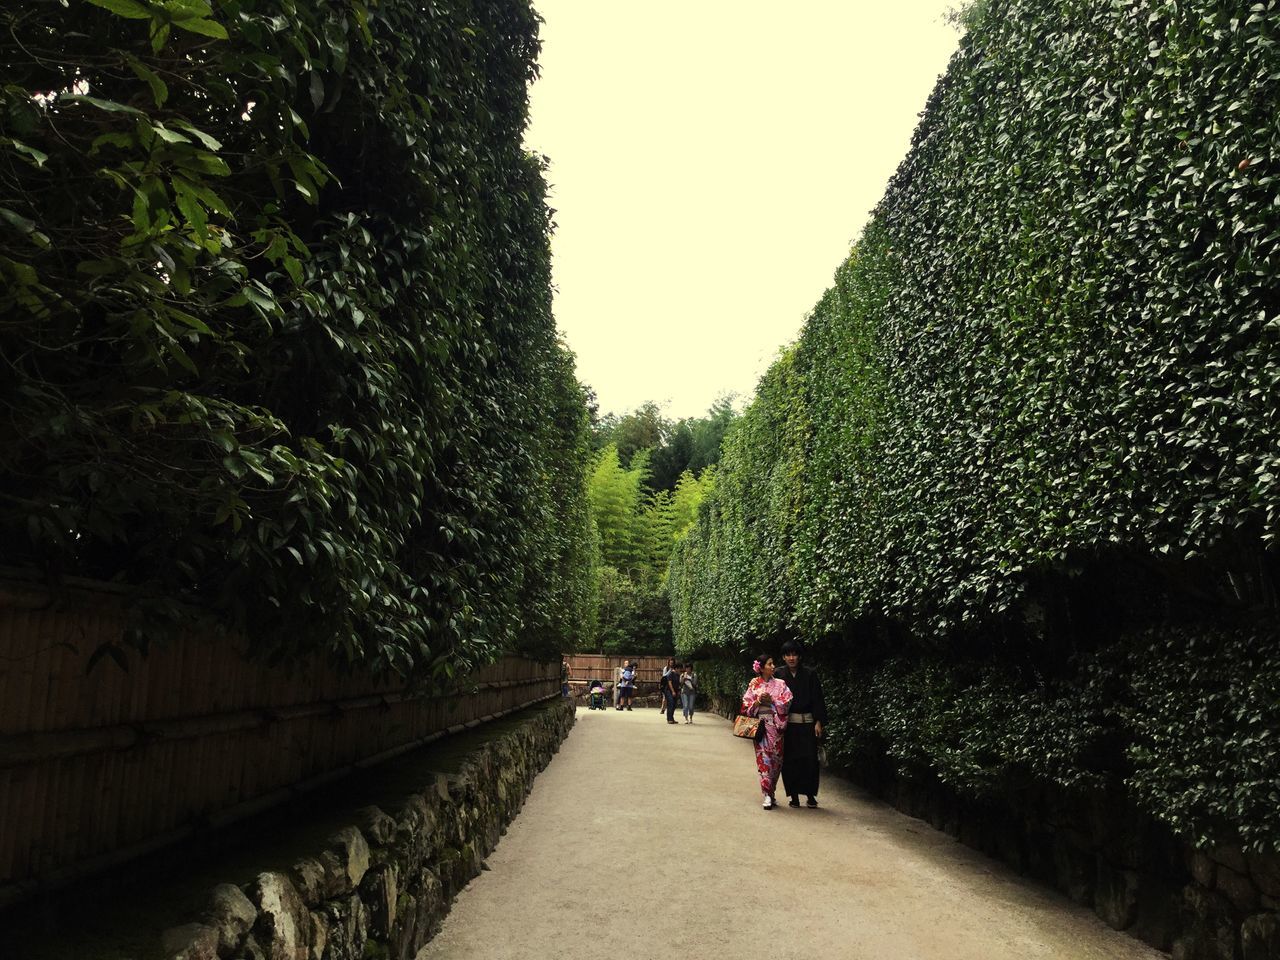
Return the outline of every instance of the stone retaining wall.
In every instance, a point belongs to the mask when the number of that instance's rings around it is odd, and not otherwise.
[[[511,731],[483,745],[464,761],[458,774],[439,774],[395,809],[370,807],[353,812],[351,824],[331,836],[325,846],[286,869],[263,872],[245,888],[223,883],[212,891],[204,916],[164,934],[163,955],[169,960],[364,960],[375,958],[411,959],[437,932],[457,893],[477,874],[522,805],[536,774],[546,766],[576,720],[573,701],[557,698]]]

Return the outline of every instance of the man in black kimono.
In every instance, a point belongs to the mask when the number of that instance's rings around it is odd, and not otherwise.
[[[802,649],[798,642],[789,639],[781,648],[785,664],[775,675],[787,683],[792,695],[785,736],[781,776],[790,807],[799,807],[799,794],[806,794],[808,808],[818,807],[819,774],[818,745],[827,716],[820,679],[814,669],[800,665]]]

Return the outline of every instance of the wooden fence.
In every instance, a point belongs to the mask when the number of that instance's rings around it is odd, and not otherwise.
[[[612,698],[613,683],[624,661],[629,659],[637,666],[637,693],[644,695],[656,693],[663,669],[667,663],[667,657],[657,656],[637,657],[585,654],[568,655],[571,679],[569,684],[576,697],[584,696],[587,683],[593,679],[604,680]]]
[[[125,668],[107,655],[87,671],[90,655],[104,643],[119,642],[124,626],[124,603],[106,587],[60,590],[55,600],[45,589],[15,581],[0,581],[0,905],[260,810],[310,788],[429,741],[559,693],[559,665],[509,657],[466,678],[458,693],[428,697],[393,679],[375,681],[338,670],[319,658],[287,671],[247,659],[236,641],[193,633],[144,656],[121,646]]]

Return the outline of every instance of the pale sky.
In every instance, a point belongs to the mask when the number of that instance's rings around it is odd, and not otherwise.
[[[527,147],[550,158],[550,204],[556,210],[553,261],[556,323],[577,357],[578,378],[596,389],[602,412],[623,412],[655,399],[672,418],[702,415],[717,396],[730,390],[748,397],[780,347],[796,339],[806,314],[826,289],[907,149],[920,111],[961,36],[942,16],[958,0],[794,0],[786,4],[756,0],[533,0],[543,18],[541,76],[532,89],[532,118]]]

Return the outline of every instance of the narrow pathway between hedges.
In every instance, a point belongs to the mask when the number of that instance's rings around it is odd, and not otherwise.
[[[1093,913],[841,782],[825,778],[819,809],[760,810],[751,745],[731,737],[727,720],[702,714],[693,725],[668,726],[654,709],[596,712],[579,708],[577,723],[554,761],[535,781],[531,796],[481,873],[460,895],[439,936],[420,953],[418,960],[527,960],[574,956],[627,960],[767,957],[771,960],[995,960],[1159,958],[1165,956],[1105,926]]]

